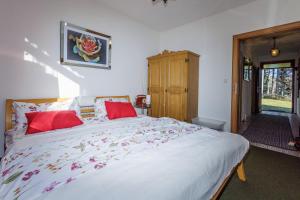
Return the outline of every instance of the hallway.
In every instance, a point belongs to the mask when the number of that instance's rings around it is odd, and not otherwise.
[[[248,139],[252,145],[272,150],[284,153],[291,155],[300,156],[300,152],[293,146],[288,145],[292,140],[293,142],[293,137],[288,115],[283,113],[273,114],[266,112],[252,116],[247,126],[241,133],[244,137]]]

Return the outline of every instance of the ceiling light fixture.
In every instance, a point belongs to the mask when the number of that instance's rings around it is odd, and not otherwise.
[[[272,57],[276,57],[280,54],[280,50],[276,47],[276,37],[273,37],[273,47],[270,51]]]
[[[153,5],[154,5],[160,2],[163,2],[164,6],[166,6],[168,2],[168,0],[152,0]]]

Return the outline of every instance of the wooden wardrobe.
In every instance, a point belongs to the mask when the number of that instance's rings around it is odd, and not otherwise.
[[[184,121],[191,122],[191,119],[198,116],[198,96],[199,74],[199,55],[189,51],[181,51],[175,52],[165,51],[160,54],[148,58],[148,92],[151,96],[151,107],[148,111],[150,116],[157,117],[169,117]]]

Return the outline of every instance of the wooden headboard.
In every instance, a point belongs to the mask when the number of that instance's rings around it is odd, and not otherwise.
[[[123,98],[128,100],[129,103],[130,101],[130,97],[127,95],[123,96],[97,96],[95,97],[96,99],[101,98],[108,98],[112,99],[117,98],[118,99],[119,98]]]
[[[13,103],[14,101],[18,102],[35,103],[35,104],[46,103],[60,102],[69,100],[71,98],[45,98],[41,99],[7,99],[6,102],[5,121],[5,129],[6,131],[13,128],[14,123],[13,122],[13,114],[14,116]],[[90,117],[91,115],[89,114],[85,115],[85,113],[90,113],[94,112],[94,109],[90,107],[82,107],[81,110],[81,114],[85,116],[83,117]],[[108,98],[112,99],[117,98],[123,98],[128,100],[128,102],[130,102],[130,98],[127,94],[126,96],[99,96],[95,97],[95,99],[100,98]]]

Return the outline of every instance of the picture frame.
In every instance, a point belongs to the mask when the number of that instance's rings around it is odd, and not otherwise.
[[[249,78],[249,66],[248,65],[244,65],[243,68],[243,80],[247,81],[251,80]]]
[[[62,21],[60,23],[60,60],[61,64],[68,65],[86,67],[88,67],[111,70],[111,53],[112,47],[111,40],[112,40],[111,36],[101,33],[96,32],[89,29],[84,28]]]
[[[250,58],[244,57],[243,62],[243,80],[246,81],[250,81],[252,79],[253,63]]]
[[[253,73],[253,69],[254,67],[252,63],[250,64],[252,65],[249,65],[248,71],[249,69],[248,74],[248,78],[250,82],[252,79]]]

